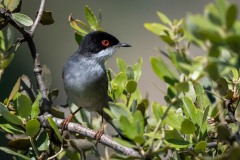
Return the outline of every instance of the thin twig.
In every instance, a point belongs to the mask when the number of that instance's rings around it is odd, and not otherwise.
[[[123,146],[116,142],[112,140],[113,139],[105,134],[103,134],[100,139],[99,142],[100,143],[116,150],[123,153],[125,155],[133,156],[134,157],[138,158],[142,158],[140,154],[136,151],[134,149]],[[96,139],[96,136],[95,136],[97,132],[83,126],[79,124],[70,122],[67,127],[67,130],[70,132],[77,133],[81,135],[92,139]],[[47,120],[47,116],[50,116],[48,115],[41,115],[43,116],[39,116],[38,119],[44,128],[45,127],[51,127]],[[52,117],[58,128],[61,128],[61,125],[63,121],[63,119]]]
[[[30,34],[32,37],[40,21],[43,14],[44,9],[45,5],[45,1],[47,0],[41,0],[41,3],[39,8],[38,13],[33,25],[32,26],[29,32],[30,32]]]

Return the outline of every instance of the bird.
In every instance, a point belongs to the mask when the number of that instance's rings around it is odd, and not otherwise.
[[[100,31],[93,31],[84,36],[81,42],[78,50],[72,55],[68,59],[64,65],[62,74],[65,91],[67,96],[69,100],[79,107],[78,109],[71,114],[64,120],[62,124],[63,128],[66,128],[68,123],[72,121],[73,115],[77,113],[81,108],[85,108],[87,110],[91,112],[95,112],[100,113],[103,117],[103,108],[108,106],[109,97],[108,92],[108,81],[107,72],[105,67],[105,63],[115,52],[119,47],[131,47],[131,45],[124,43],[119,42],[117,38],[110,34],[106,32]],[[100,138],[103,133],[103,129],[102,128],[99,135],[97,131],[96,137]]]

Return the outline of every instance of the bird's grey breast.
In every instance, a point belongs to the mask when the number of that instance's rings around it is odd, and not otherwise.
[[[76,54],[74,54],[67,62],[64,66],[64,74],[63,72],[64,85],[66,92],[67,96],[78,106],[81,107],[85,107],[90,110],[96,110],[101,108],[105,105],[107,105],[107,101],[108,97],[107,90],[108,85],[106,71],[104,67],[104,64],[100,64],[95,61],[86,57],[82,57]]]

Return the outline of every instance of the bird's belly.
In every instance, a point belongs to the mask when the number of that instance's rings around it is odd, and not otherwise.
[[[107,86],[102,84],[103,83],[102,80],[97,80],[92,83],[89,82],[89,79],[77,78],[76,78],[69,81],[68,79],[68,82],[64,84],[66,92],[67,95],[70,100],[78,106],[81,107],[85,107],[87,110],[94,111],[98,110],[102,108],[106,105],[107,105],[107,101],[108,97],[107,92]]]

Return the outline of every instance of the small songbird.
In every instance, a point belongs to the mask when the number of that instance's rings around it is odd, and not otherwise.
[[[105,61],[113,55],[117,48],[122,47],[132,47],[128,44],[124,43],[120,43],[118,39],[112,35],[108,33],[100,31],[95,31],[86,35],[82,40],[79,48],[66,62],[63,69],[63,80],[66,93],[68,98],[75,104],[80,108],[70,115],[63,123],[64,127],[70,122],[74,114],[79,111],[81,107],[83,107],[90,111],[94,111],[99,113],[103,113],[103,107],[108,107],[109,96],[108,95],[108,80],[105,65]]]

